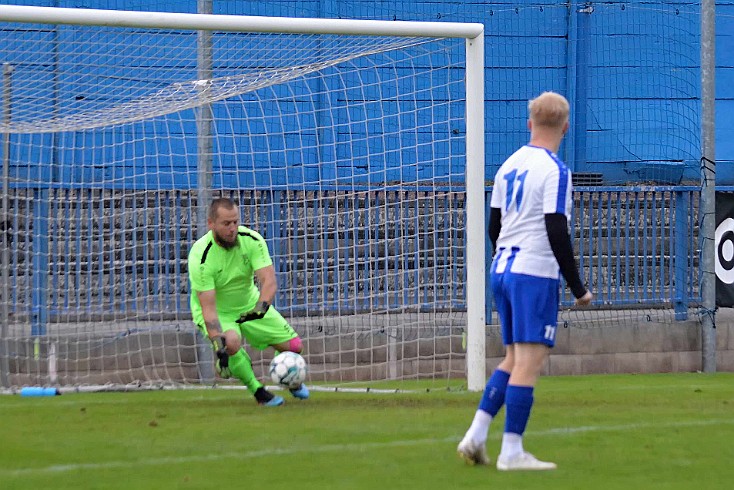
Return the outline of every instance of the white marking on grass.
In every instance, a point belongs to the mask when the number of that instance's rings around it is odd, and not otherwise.
[[[546,436],[585,433],[589,432],[620,431],[634,430],[652,428],[678,428],[707,426],[719,424],[734,424],[734,418],[731,419],[715,420],[706,420],[682,422],[676,422],[660,424],[650,423],[640,423],[610,426],[582,426],[576,427],[554,428],[536,432],[529,431],[530,436]]]
[[[226,459],[242,459],[296,454],[303,453],[319,453],[353,451],[363,451],[375,449],[456,442],[461,438],[456,436],[449,437],[346,444],[332,444],[319,446],[267,449],[258,451],[236,452],[236,454],[202,455],[177,457],[148,458],[143,460],[127,461],[123,460],[94,463],[87,463],[56,465],[35,468],[7,469],[0,469],[0,475],[15,477],[37,474],[54,474],[85,470],[106,470],[118,468],[133,468],[143,466],[152,466],[170,464],[183,464],[207,461],[220,461]],[[590,432],[623,431],[653,428],[657,429],[666,428],[678,428],[707,426],[721,424],[727,425],[734,424],[734,418],[730,419],[706,420],[684,422],[676,422],[664,424],[650,423],[646,424],[642,423],[607,426],[588,426],[555,428],[539,431],[528,431],[530,437],[547,436],[559,436]]]
[[[129,403],[139,404],[141,399],[134,395],[128,398],[122,397],[117,397],[106,399],[98,398],[81,401],[78,399],[60,400],[53,397],[53,403],[55,407],[66,406],[76,406],[78,407],[98,405],[102,406],[107,405],[117,405]],[[187,398],[186,401],[204,401],[208,402],[215,401],[230,401],[237,402],[238,398],[233,398],[231,394],[218,393],[220,394],[204,394],[195,397]],[[0,404],[0,410],[16,409],[29,410],[29,403],[42,403],[41,398],[33,400],[34,399],[24,399],[25,403],[20,402],[12,404]]]

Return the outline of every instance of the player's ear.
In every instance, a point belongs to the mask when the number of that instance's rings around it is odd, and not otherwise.
[[[532,121],[533,120],[529,119],[527,121],[527,126],[528,130],[532,132]]]

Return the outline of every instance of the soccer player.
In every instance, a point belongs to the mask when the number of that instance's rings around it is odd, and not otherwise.
[[[253,371],[250,358],[242,345],[243,337],[254,349],[263,350],[270,346],[279,351],[302,352],[302,340],[272,304],[277,288],[275,272],[266,242],[260,234],[239,224],[239,209],[229,198],[219,198],[212,202],[208,211],[208,233],[194,243],[189,253],[188,264],[191,293],[190,303],[193,319],[200,331],[210,339],[216,352],[218,370],[223,377],[235,376],[246,386],[260,405],[277,406],[284,404],[283,398],[267,391],[257,379]],[[295,398],[307,399],[310,393],[304,384],[290,391]],[[256,278],[259,288],[254,284]]]
[[[572,183],[570,171],[556,154],[569,125],[569,104],[563,96],[552,92],[546,92],[529,102],[529,119],[530,141],[507,159],[500,168],[494,181],[489,222],[489,236],[495,250],[490,272],[490,281],[499,317],[506,354],[488,381],[472,423],[456,450],[470,464],[490,464],[485,447],[490,424],[504,403],[506,407],[505,428],[500,452],[496,465],[499,471],[556,469],[555,463],[540,461],[523,448],[523,436],[533,404],[534,387],[543,365],[555,341],[559,298],[559,269],[576,299],[576,305],[588,305],[594,297],[581,281],[575,262],[568,227],[572,201]]]

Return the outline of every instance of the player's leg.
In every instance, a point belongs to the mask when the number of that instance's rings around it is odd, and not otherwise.
[[[251,360],[245,349],[243,347],[237,330],[233,329],[225,332],[226,347],[229,358],[228,362],[231,373],[243,383],[253,395],[259,404],[267,406],[277,406],[283,404],[283,398],[267,391],[257,378],[253,370]]]
[[[539,461],[523,449],[523,437],[530,415],[534,401],[534,388],[548,354],[549,347],[539,343],[516,343],[514,347],[515,355],[515,364],[508,385],[506,393],[506,419],[500,454],[497,461],[497,468],[501,470],[535,470],[554,469],[556,464]]]
[[[301,339],[296,333],[296,337],[290,339],[282,342],[269,345],[272,347],[278,352],[283,352],[288,351],[296,353],[301,354],[303,350],[303,344]]]
[[[464,437],[474,441],[476,445],[484,445],[487,439],[490,426],[492,421],[505,403],[506,391],[510,377],[511,367],[514,363],[514,350],[512,345],[506,347],[507,351],[504,359],[493,372],[486,385],[471,425]]]
[[[514,361],[513,351],[511,346],[512,322],[512,313],[509,300],[503,292],[503,275],[492,272],[490,282],[502,329],[503,340],[507,348],[506,356],[489,378],[470,427],[457,447],[458,454],[469,464],[489,464],[490,460],[486,452],[486,442],[491,422],[504,404],[506,387]]]
[[[514,317],[513,334],[514,363],[505,394],[506,418],[501,450],[497,462],[497,468],[501,470],[543,470],[554,469],[557,465],[539,460],[523,449],[523,437],[534,402],[534,388],[550,349],[554,345],[558,303],[558,284],[556,280],[537,278],[520,275],[511,274],[508,278],[510,300]]]
[[[498,367],[489,378],[471,424],[458,446],[457,451],[459,455],[468,464],[490,464],[490,459],[486,451],[486,443],[490,426],[492,421],[499,411],[504,403],[507,384],[510,373]],[[512,356],[512,346],[508,346],[508,357]]]
[[[271,306],[262,319],[250,320],[239,324],[239,328],[242,335],[250,346],[258,350],[264,350],[269,347],[273,347],[279,351],[283,351],[288,350],[299,353],[302,349],[302,343],[297,333],[277,310]]]
[[[247,321],[239,325],[242,334],[250,345],[259,350],[263,350],[269,347],[273,347],[277,352],[289,351],[301,354],[303,348],[302,341],[296,332],[278,311],[274,307],[270,307],[263,319]],[[290,393],[295,397],[301,399],[308,399],[310,394],[306,385],[302,383],[299,387],[290,389]]]
[[[224,321],[220,319],[224,336],[224,348],[223,350],[219,340],[214,342],[217,352],[217,361],[221,368],[225,366],[229,373],[241,381],[253,395],[259,404],[267,406],[277,406],[283,404],[284,401],[282,397],[274,395],[266,390],[257,378],[253,370],[250,357],[243,347],[238,326],[234,321]]]

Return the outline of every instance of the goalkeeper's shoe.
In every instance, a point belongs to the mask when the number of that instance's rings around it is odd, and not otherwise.
[[[279,406],[284,404],[284,399],[280,396],[274,395],[266,390],[262,386],[255,391],[254,395],[258,403],[263,406],[272,407]]]
[[[527,452],[522,452],[509,458],[504,457],[501,455],[498,457],[496,466],[498,470],[502,471],[543,470],[552,470],[557,468],[556,463],[540,461],[531,454]]]
[[[308,399],[310,394],[309,390],[308,389],[305,384],[302,383],[299,387],[294,389],[290,389],[290,393],[296,398],[303,400]]]
[[[468,437],[466,437],[458,444],[457,451],[458,455],[469,465],[487,465],[490,463],[490,459],[487,454],[485,444],[481,444],[477,443]]]

